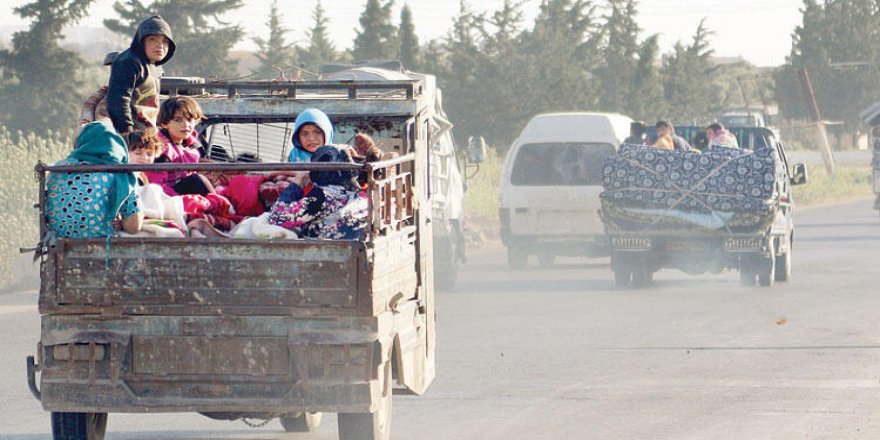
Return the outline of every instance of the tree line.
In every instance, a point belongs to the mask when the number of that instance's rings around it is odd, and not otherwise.
[[[338,49],[329,38],[327,8],[333,5],[317,1],[303,46],[293,43],[277,3],[272,4],[263,35],[254,38],[259,66],[248,78],[310,78],[321,64],[397,59],[410,70],[434,74],[444,91],[444,104],[460,136],[483,135],[495,145],[507,145],[531,116],[540,112],[582,110],[617,112],[650,122],[663,118],[679,124],[705,123],[725,109],[757,102],[778,102],[783,118],[804,118],[806,110],[794,72],[801,68],[809,68],[825,118],[844,120],[851,131],[859,128],[858,112],[880,98],[880,40],[880,7],[875,0],[803,0],[803,22],[793,33],[791,55],[768,76],[747,62],[718,63],[711,45],[712,30],[700,21],[691,37],[661,52],[657,35],[641,36],[638,0],[542,0],[535,22],[526,23],[523,0],[505,0],[497,11],[474,11],[467,0],[462,0],[447,36],[420,43],[411,9],[405,3],[396,15],[394,0],[366,0],[351,49]],[[15,13],[31,22],[30,29],[14,34],[11,47],[0,52],[0,123],[13,131],[44,133],[70,126],[82,100],[94,86],[95,71],[75,53],[61,47],[62,30],[80,21],[94,0],[37,0],[15,9]],[[161,14],[172,27],[179,51],[165,67],[166,75],[229,79],[241,76],[229,50],[246,37],[240,24],[226,22],[242,4],[242,0],[153,0],[118,0],[114,5],[115,18],[104,21],[106,29],[131,37],[140,21],[149,15]]]

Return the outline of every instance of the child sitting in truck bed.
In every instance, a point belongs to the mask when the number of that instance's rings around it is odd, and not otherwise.
[[[134,234],[141,230],[143,214],[135,195],[135,175],[130,172],[107,173],[103,172],[53,173],[47,177],[47,196],[46,213],[49,229],[59,237],[82,238],[108,237],[115,234],[115,220],[120,217],[123,231]],[[75,148],[68,157],[56,165],[102,165],[127,164],[129,157],[122,137],[114,131],[109,120],[104,119],[86,124],[77,138]]]
[[[201,108],[195,100],[184,96],[166,98],[161,104],[157,120],[157,124],[161,127],[159,134],[165,145],[163,152],[154,163],[199,163],[201,156],[197,148],[197,139],[194,134],[196,125],[204,118]],[[193,171],[177,171],[173,172],[147,172],[146,176],[150,182],[162,186],[167,195],[192,194],[204,195],[215,192],[213,185],[207,178]]]
[[[306,184],[305,175],[296,175],[295,180],[281,194],[277,202],[273,205],[268,220],[269,224],[281,226],[295,232],[302,238],[347,239],[361,239],[367,226],[368,212],[368,201],[366,193],[357,182],[357,171],[311,171],[310,176],[314,187],[305,195],[304,188]],[[348,149],[326,144],[314,151],[311,162],[333,162],[354,163]]]

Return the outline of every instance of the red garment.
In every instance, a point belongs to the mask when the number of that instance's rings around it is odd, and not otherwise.
[[[259,192],[260,185],[265,181],[266,177],[259,175],[241,175],[230,177],[228,185],[223,193],[231,202],[234,207],[237,214],[244,216],[260,216],[264,211],[264,206],[260,203]]]
[[[183,141],[186,146],[176,144],[169,139],[164,130],[159,130],[159,136],[165,146],[165,148],[160,158],[165,157],[158,163],[198,163],[201,157],[197,149],[190,147],[194,144],[191,137]],[[183,179],[196,173],[192,171],[177,171],[173,172],[145,172],[146,177],[150,183],[161,185],[166,194],[172,196],[179,195],[172,187]]]
[[[245,216],[231,214],[232,203],[220,194],[212,193],[205,196],[190,194],[180,196],[183,202],[184,210],[187,215],[187,222],[197,219],[204,219],[219,230],[228,231],[236,224],[243,220]]]

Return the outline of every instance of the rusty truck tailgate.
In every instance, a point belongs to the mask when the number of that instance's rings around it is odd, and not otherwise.
[[[113,239],[108,240],[59,240],[42,265],[41,313],[95,313],[98,308],[103,313],[150,314],[160,310],[165,314],[175,314],[175,309],[184,314],[218,313],[266,313],[270,309],[296,308],[301,310],[333,308],[344,315],[346,310],[368,309],[370,304],[359,304],[360,290],[367,289],[367,283],[358,283],[359,277],[366,279],[365,244],[357,241],[278,241],[211,239],[188,240],[150,239]]]

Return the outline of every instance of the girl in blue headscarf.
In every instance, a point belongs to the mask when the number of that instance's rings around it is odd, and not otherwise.
[[[47,193],[46,212],[49,229],[59,237],[81,238],[106,237],[114,234],[114,220],[122,218],[122,230],[132,234],[140,232],[143,214],[137,202],[135,189],[136,181],[133,172],[79,172],[74,173],[51,173],[47,179]],[[123,140],[114,130],[109,121],[95,121],[84,126],[76,141],[76,147],[67,158],[55,165],[103,165],[128,163],[128,153]]]

